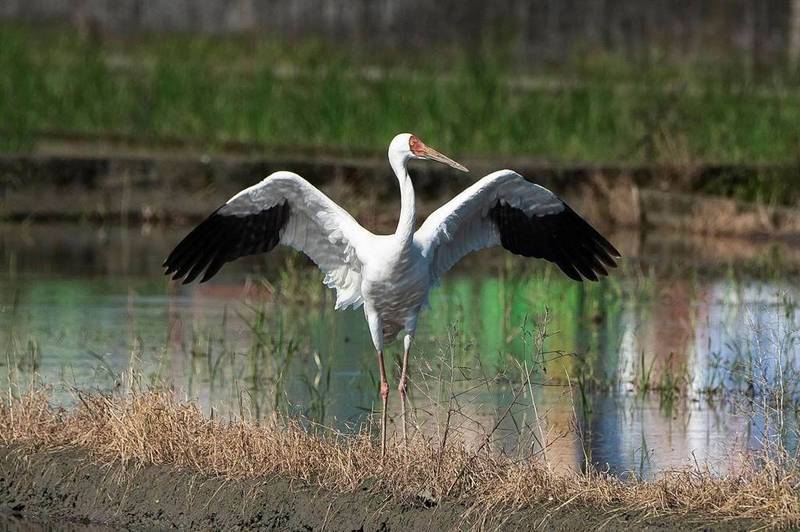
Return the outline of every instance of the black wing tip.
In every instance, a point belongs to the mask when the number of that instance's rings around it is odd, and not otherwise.
[[[614,268],[618,266],[614,258],[621,259],[621,254],[613,245],[568,205],[563,202],[564,208],[557,213],[529,216],[520,209],[499,201],[490,211],[490,216],[499,230],[503,247],[515,254],[530,257],[543,258],[555,264],[568,277],[577,282],[589,281],[598,282],[609,275],[607,268]]]
[[[284,202],[251,214],[222,214],[219,208],[191,231],[171,252],[162,265],[165,275],[171,275],[174,281],[182,280],[183,285],[189,284],[199,277],[201,283],[208,281],[221,269],[224,264],[240,257],[269,251],[277,245],[282,231],[288,221],[290,214],[289,202]]]
[[[560,268],[562,271],[564,273],[571,279],[577,282],[582,283],[583,283],[584,279],[584,277],[579,273],[572,274],[564,270],[564,268]]]
[[[162,264],[162,268],[164,268],[163,274],[168,277],[170,277],[170,281],[179,281],[183,279],[188,277],[189,271],[181,272],[181,264],[177,261],[171,261],[167,260]],[[185,279],[183,284],[186,284]]]
[[[616,247],[611,244],[605,237],[601,243],[605,250],[612,259],[621,260],[622,256],[621,252],[618,251]]]

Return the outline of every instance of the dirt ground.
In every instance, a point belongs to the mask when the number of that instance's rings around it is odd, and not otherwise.
[[[358,492],[332,493],[278,477],[233,480],[157,465],[140,468],[127,468],[122,465],[99,465],[82,451],[74,449],[31,453],[17,447],[0,448],[0,512],[16,522],[73,524],[100,525],[138,529],[167,528],[194,529],[362,530],[424,530],[463,529],[483,526],[487,528],[569,530],[596,528],[638,530],[736,530],[766,525],[749,521],[705,522],[695,516],[646,516],[628,512],[623,508],[580,508],[570,504],[557,509],[544,502],[541,506],[503,516],[494,516],[492,522],[482,522],[465,515],[465,508],[455,503],[436,504],[422,497],[417,500],[401,501],[390,499],[372,486],[363,486]]]

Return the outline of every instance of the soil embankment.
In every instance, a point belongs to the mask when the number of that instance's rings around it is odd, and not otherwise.
[[[158,149],[80,139],[47,142],[28,155],[0,155],[0,219],[12,221],[94,220],[110,222],[193,221],[203,217],[229,197],[275,171],[289,169],[299,173],[337,200],[371,230],[382,231],[395,227],[398,197],[396,185],[383,155],[374,153],[351,155],[301,149],[234,146],[225,152],[212,155],[178,144]],[[790,166],[764,167],[701,165],[688,167],[597,165],[553,165],[538,161],[510,158],[494,161],[466,158],[471,174],[459,174],[439,165],[414,164],[414,179],[420,216],[425,216],[481,176],[503,167],[513,169],[566,197],[581,212],[600,226],[633,228],[646,227],[709,235],[760,236],[800,239],[800,211],[793,207],[797,199],[787,192],[778,206],[736,200],[731,190],[747,189],[755,182],[784,183],[796,178],[798,169]]]
[[[465,507],[452,503],[434,504],[422,498],[416,501],[398,502],[366,486],[355,492],[337,494],[278,477],[231,480],[161,465],[127,468],[122,465],[100,465],[79,449],[32,452],[14,446],[0,448],[0,512],[35,520],[54,520],[101,524],[130,528],[331,530],[435,530],[472,527],[479,523],[464,520]],[[690,530],[701,526],[705,530],[731,530],[747,528],[757,524],[749,520],[733,520],[711,526],[692,516],[648,517],[620,508],[582,508],[567,504],[560,509],[544,504],[540,507],[498,517],[496,522],[487,524],[510,529],[584,529],[604,526],[611,530],[623,528],[630,530]]]

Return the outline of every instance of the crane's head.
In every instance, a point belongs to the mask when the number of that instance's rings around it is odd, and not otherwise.
[[[389,157],[398,156],[404,160],[415,159],[433,160],[447,165],[451,167],[464,172],[469,172],[466,167],[431,148],[424,144],[419,138],[412,134],[404,133],[394,137],[389,147]]]

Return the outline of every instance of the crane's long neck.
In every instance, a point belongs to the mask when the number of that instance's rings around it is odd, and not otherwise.
[[[400,186],[401,204],[401,208],[400,215],[395,235],[404,245],[410,245],[413,237],[415,226],[415,196],[413,186],[407,170],[407,160],[398,156],[394,156],[390,152],[390,164],[397,177]]]

